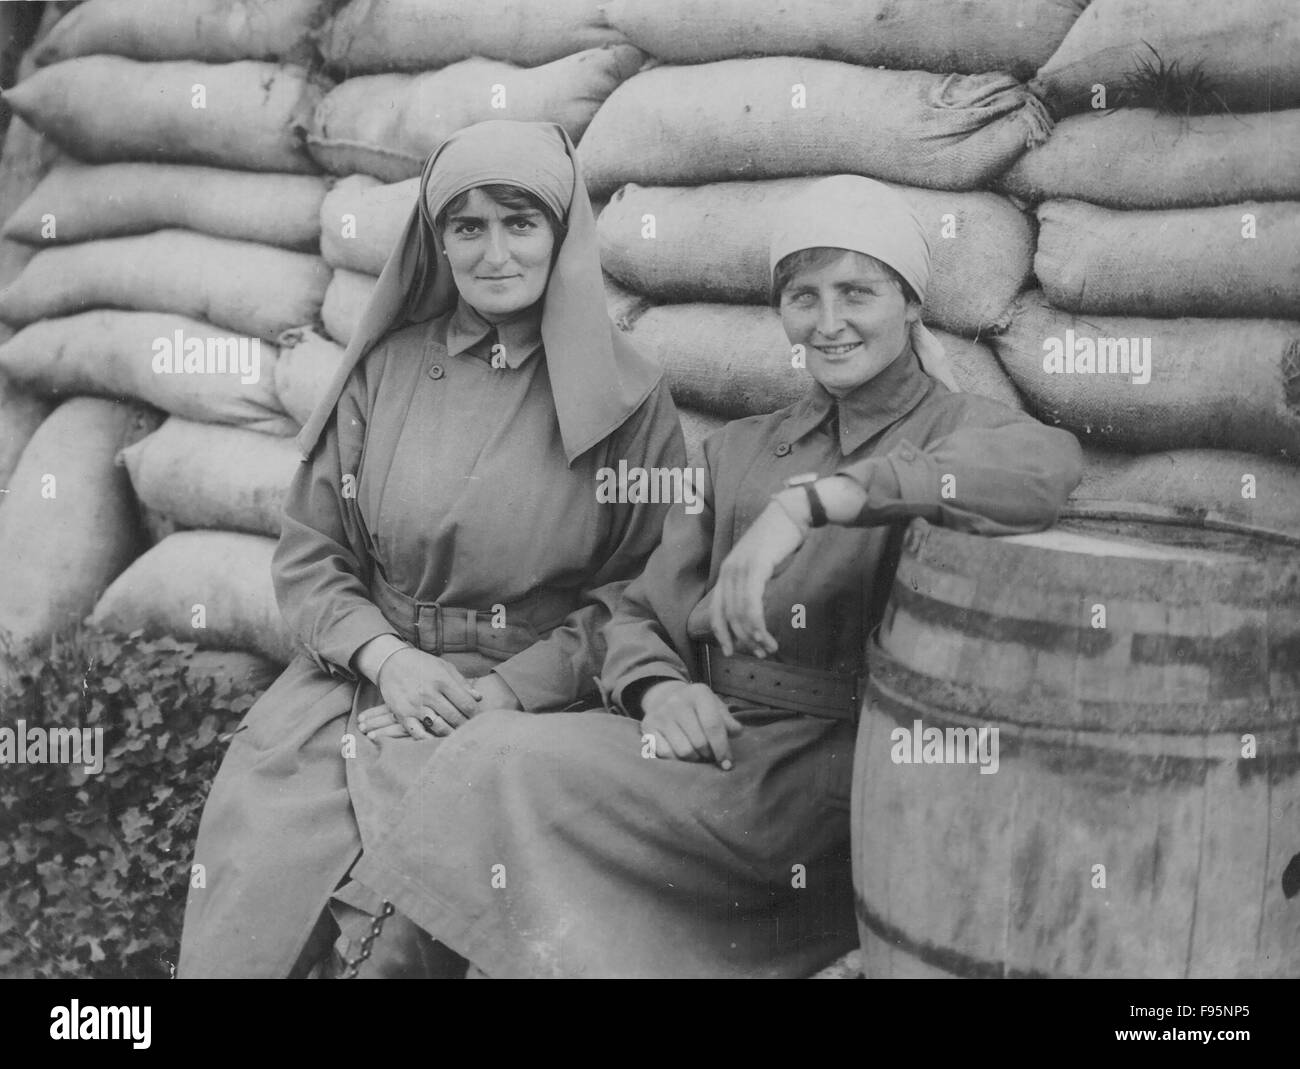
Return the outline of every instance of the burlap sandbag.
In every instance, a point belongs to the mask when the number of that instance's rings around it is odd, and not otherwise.
[[[767,302],[770,286],[768,242],[786,201],[814,179],[783,179],[766,181],[717,183],[698,187],[644,187],[629,183],[615,194],[599,218],[601,257],[606,270],[632,289],[663,301]],[[925,223],[933,255],[931,283],[926,300],[927,320],[955,332],[973,335],[1006,327],[1010,302],[1028,284],[1034,247],[1033,223],[1008,200],[991,193],[954,193],[896,186]]]
[[[1039,236],[1033,267],[1044,293],[1052,305],[1075,312],[1167,316],[1178,315],[1300,318],[1300,202],[1249,202],[1221,207],[1159,211],[1115,211],[1072,200],[1052,200],[1038,206]]]
[[[1207,81],[1208,105],[1216,110],[1263,111],[1300,106],[1300,20],[1294,0],[1253,0],[1249,3],[1225,3],[1221,0],[1092,0],[1030,85],[1058,115],[1090,108],[1096,84],[1105,85],[1109,107],[1132,99],[1132,78],[1142,61],[1175,65],[1186,75],[1198,69]]]
[[[235,332],[273,341],[282,331],[317,318],[331,276],[328,266],[318,256],[179,230],[164,230],[140,236],[116,238],[40,250],[16,281],[0,292],[0,318],[15,326],[96,306],[170,312],[202,319]]]
[[[0,370],[0,490],[9,486],[9,480],[27,444],[50,412],[52,406],[46,399],[35,394]],[[4,507],[8,494],[0,493],[0,510]]]
[[[0,157],[0,218],[7,218],[17,211],[41,183],[44,176],[57,161],[59,154],[53,143],[16,115],[10,117]],[[21,273],[35,252],[31,247],[5,236],[0,238],[0,287],[8,285]],[[0,328],[0,340],[6,335]]]
[[[1047,138],[1051,125],[1043,105],[1009,74],[939,75],[916,71],[879,70],[830,61],[784,57],[763,57],[684,67],[660,67],[644,71],[614,91],[591,123],[580,150],[591,190],[602,195],[629,181],[659,185],[695,185],[712,181],[851,172],[926,188],[964,190],[983,187],[1030,146]]]
[[[656,303],[644,296],[623,286],[603,271],[603,278],[607,312],[612,322],[621,330],[628,331],[643,312]]]
[[[785,0],[645,0],[613,0],[604,7],[608,20],[636,46],[669,63],[694,63],[756,55],[794,55],[820,57],[894,69],[971,73],[1003,70],[1025,79],[1050,57],[1089,0],[984,0],[980,3],[937,3],[933,0],[800,0],[795,6]]]
[[[334,272],[326,293],[321,312],[321,317],[327,333],[335,342],[345,346],[349,343],[354,328],[364,310],[367,301],[378,277],[338,268]]]
[[[333,267],[349,269],[378,276],[401,233],[418,192],[418,177],[387,186],[369,175],[357,174],[339,180],[326,196],[320,208],[319,226],[322,257]]]
[[[350,78],[331,91],[316,110],[306,142],[318,164],[334,174],[367,173],[393,183],[419,174],[427,155],[456,130],[489,119],[557,122],[577,142],[598,110],[617,85],[640,69],[642,54],[627,44],[583,51],[538,67],[525,68],[494,60],[473,58],[421,75],[385,74]]]
[[[326,192],[322,177],[292,174],[263,174],[197,166],[139,163],[88,165],[67,161],[55,168],[4,223],[3,236],[38,245],[78,242],[178,227],[214,235],[315,252],[320,238],[320,208]]]
[[[317,169],[304,149],[302,137],[324,88],[302,68],[252,61],[212,64],[181,61],[144,63],[115,56],[95,55],[47,66],[4,93],[3,98],[19,115],[78,157],[93,162],[140,160],[189,162],[252,170],[309,173]]]
[[[351,0],[337,13],[321,35],[320,49],[327,62],[348,76],[389,71],[426,71],[477,56],[509,62],[526,67],[542,65],[579,51],[622,42],[622,36],[607,25],[598,0],[478,0],[470,5],[461,0]]]
[[[1047,142],[1025,153],[999,181],[999,187],[1027,202],[1068,197],[1120,209],[1192,207],[1257,200],[1300,200],[1300,109],[1279,112],[1185,117],[1159,114],[1149,109],[1121,109],[1113,112],[1073,116],[1058,123]]]
[[[1082,481],[1074,493],[1075,498],[1152,504],[1260,526],[1300,536],[1300,465],[1250,453],[1205,449],[1190,449],[1135,455],[1089,448]]]
[[[289,59],[303,62],[311,58],[310,31],[327,14],[330,0],[87,0],[66,15],[34,53],[36,62],[43,65],[95,53],[110,53],[142,60],[188,59],[221,62],[249,59]]]
[[[1035,413],[1047,423],[1063,425],[1085,442],[1141,452],[1181,448],[1223,448],[1300,458],[1300,322],[1272,319],[1158,319],[1090,315],[1082,318],[1051,307],[1037,290],[1018,299],[1009,330],[993,339],[1000,361]],[[1072,330],[1075,351],[1087,349],[1080,340],[1120,339],[1150,340],[1150,381],[1143,384],[1130,372],[1046,372],[1044,361],[1070,348]]]
[[[774,310],[757,305],[700,304],[665,305],[648,308],[624,328],[631,341],[665,368],[674,397],[681,405],[730,419],[773,411],[801,397],[812,380],[807,370],[794,367],[792,349]],[[1020,401],[989,347],[937,331],[952,360],[957,380],[962,389],[1020,408]]]
[[[3,151],[0,155],[0,218],[11,213],[35,188],[56,155],[53,144],[16,116],[12,116],[4,138]],[[0,372],[0,491],[5,488],[25,446],[40,424],[49,414],[51,407],[47,401],[29,392],[23,385]],[[6,286],[22,272],[34,253],[29,246],[0,237],[0,286]],[[13,332],[9,327],[0,323],[0,342],[7,340]],[[0,492],[0,510],[10,495]]]
[[[108,585],[139,551],[140,533],[134,498],[124,468],[114,465],[117,451],[157,425],[157,417],[136,406],[80,397],[59,406],[34,434],[8,484],[8,501],[0,513],[0,637],[22,648],[82,620]]]
[[[176,332],[181,332],[183,343],[201,338],[205,350],[234,352],[242,339],[201,322],[176,315],[141,312],[95,311],[73,316],[38,321],[20,331],[0,347],[0,370],[26,389],[39,394],[57,397],[83,393],[140,399],[169,413],[201,421],[231,424],[279,435],[293,435],[298,426],[282,409],[273,386],[278,349],[257,339],[259,357],[256,381],[244,383],[244,375],[230,372],[189,372],[156,372],[153,365],[175,351]],[[252,364],[253,342],[244,338]]]
[[[293,440],[228,426],[200,423],[172,417],[157,430],[121,453],[139,501],[185,527],[239,530],[279,537],[284,496],[301,460]]]
[[[279,401],[289,415],[300,424],[305,424],[331,382],[344,357],[344,347],[308,328],[301,328],[281,335],[279,356],[275,363],[274,384]]]
[[[292,641],[276,604],[270,567],[277,540],[262,536],[237,532],[183,531],[164,539],[141,556],[112,583],[93,610],[92,622],[107,629],[126,632],[141,628],[195,643],[204,648],[249,650],[283,665],[292,657]]]

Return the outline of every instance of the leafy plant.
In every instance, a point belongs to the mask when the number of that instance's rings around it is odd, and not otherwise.
[[[192,670],[187,658],[196,647],[167,638],[147,640],[141,631],[122,637],[83,627],[52,640],[46,657],[0,655],[0,727],[14,729],[21,719],[27,728],[103,728],[102,771],[90,774],[82,764],[0,764],[0,975],[52,977],[167,977],[176,961],[193,845],[201,811],[230,734],[259,694],[260,687]]]

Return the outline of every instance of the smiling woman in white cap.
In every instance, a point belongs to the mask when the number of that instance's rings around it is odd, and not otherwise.
[[[643,574],[629,585],[605,632],[608,648],[602,677],[614,715],[488,713],[449,739],[429,764],[390,836],[363,857],[354,875],[490,976],[796,976],[809,974],[856,944],[849,855],[849,805],[857,693],[868,635],[883,613],[904,526],[913,517],[985,535],[1048,527],[1081,475],[1081,454],[1074,437],[992,401],[954,391],[945,355],[919,319],[930,267],[924,230],[900,197],[876,181],[845,175],[815,183],[791,204],[772,245],[774,297],[791,344],[804,346],[812,380],[805,398],[775,413],[732,422],[707,440],[705,507],[696,515],[674,507]],[[470,835],[460,829],[471,810],[479,816]],[[493,887],[493,865],[506,877]]]
[[[557,124],[494,121],[460,130],[429,157],[404,233],[385,266],[333,384],[298,438],[304,462],[288,494],[273,570],[278,600],[302,650],[240,724],[207,801],[193,860],[205,876],[189,890],[179,976],[281,976],[304,971],[340,934],[339,953],[362,975],[419,974],[429,969],[406,921],[345,877],[357,857],[389,829],[387,815],[433,750],[487,708],[523,708],[536,712],[599,702],[600,631],[623,584],[637,573],[660,536],[664,505],[599,502],[597,490],[604,467],[680,467],[686,456],[677,414],[659,369],[623,341],[606,314],[592,211],[572,143]],[[367,940],[374,916],[384,929],[382,941]]]

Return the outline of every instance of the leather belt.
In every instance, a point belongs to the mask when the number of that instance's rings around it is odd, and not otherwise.
[[[725,655],[718,646],[700,641],[697,645],[705,683],[716,693],[766,706],[827,718],[856,720],[859,711],[860,677],[801,666],[785,664],[741,654]]]
[[[495,612],[469,609],[413,599],[377,576],[372,577],[371,592],[373,600],[401,636],[425,652],[437,655],[448,653],[477,652],[503,660],[533,645],[542,636],[529,624],[508,622],[512,611],[517,614],[522,611],[519,606],[506,606],[504,626],[494,625]],[[563,621],[568,611],[557,604],[553,610],[558,616],[554,626]]]

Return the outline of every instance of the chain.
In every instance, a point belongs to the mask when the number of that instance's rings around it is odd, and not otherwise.
[[[341,978],[346,979],[356,978],[360,967],[371,955],[373,943],[382,932],[385,919],[395,912],[394,906],[389,902],[385,900],[380,914],[372,918],[369,933],[362,938],[359,956],[354,959],[345,959],[345,967]]]

